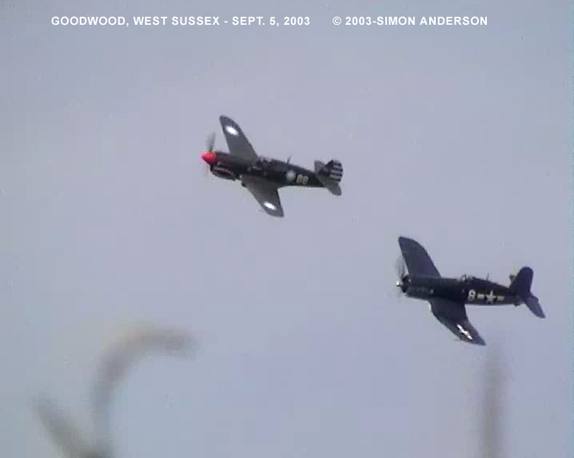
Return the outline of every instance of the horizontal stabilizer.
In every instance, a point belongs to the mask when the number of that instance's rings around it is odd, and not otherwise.
[[[545,318],[545,315],[542,309],[538,299],[537,297],[531,294],[528,298],[525,299],[525,304],[534,315],[540,318]]]

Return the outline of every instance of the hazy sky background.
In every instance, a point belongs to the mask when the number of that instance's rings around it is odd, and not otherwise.
[[[569,2],[477,1],[345,2],[189,1],[92,3],[1,0],[0,5],[0,217],[0,298],[3,316],[0,331],[0,444],[2,457],[59,457],[34,414],[30,400],[45,392],[87,428],[87,396],[97,359],[112,337],[135,322],[151,322],[192,331],[201,346],[194,360],[150,359],[133,371],[119,392],[113,418],[119,457],[331,457],[480,457],[480,406],[488,359],[500,351],[505,376],[501,427],[506,457],[564,457],[572,455],[572,309],[571,12]],[[462,344],[434,319],[423,302],[396,297],[394,289],[398,234],[412,236],[426,246],[442,275],[476,274],[506,283],[508,274],[527,264],[535,269],[533,292],[539,296],[548,319],[539,321],[525,307],[469,308],[469,318],[487,342],[487,348]],[[265,216],[251,196],[237,184],[205,176],[200,156],[208,133],[217,131],[217,148],[226,149],[218,121],[220,113],[236,119],[260,153],[311,167],[314,160],[340,159],[344,163],[343,196],[338,199],[324,190],[281,190],[285,219]],[[50,25],[50,16],[74,14],[175,15],[309,15],[313,24],[306,28],[58,28]],[[488,15],[488,28],[335,28],[329,21],[334,14]]]

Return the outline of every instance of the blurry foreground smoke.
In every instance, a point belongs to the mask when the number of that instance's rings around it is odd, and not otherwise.
[[[72,458],[103,457],[112,456],[101,450],[96,450],[96,445],[90,445],[70,421],[53,403],[46,399],[41,399],[36,406],[37,412],[41,421],[53,440],[66,457]]]
[[[502,430],[504,417],[503,401],[505,385],[505,375],[501,360],[503,359],[500,347],[490,350],[484,373],[484,378],[480,431],[479,456],[486,458],[504,458]]]
[[[89,441],[77,430],[69,419],[50,401],[43,399],[37,403],[36,408],[41,421],[55,442],[66,456],[72,458],[111,458],[113,454],[112,437],[110,425],[110,416],[114,393],[117,387],[132,366],[141,359],[152,354],[184,356],[190,354],[192,339],[185,333],[167,329],[159,329],[152,326],[135,330],[124,336],[105,353],[98,368],[92,394],[92,415],[94,424],[95,438]]]

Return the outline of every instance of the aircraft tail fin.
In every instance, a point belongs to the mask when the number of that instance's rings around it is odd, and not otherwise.
[[[336,160],[332,160],[325,164],[320,161],[315,161],[315,171],[317,178],[323,185],[326,188],[332,193],[336,195],[341,195],[342,192],[339,183],[341,182],[343,174],[343,167],[340,161]]]
[[[531,288],[533,277],[533,270],[529,267],[523,267],[512,280],[510,286],[511,291],[520,298],[534,315],[540,318],[544,318],[545,316],[540,304],[538,298],[531,293]]]

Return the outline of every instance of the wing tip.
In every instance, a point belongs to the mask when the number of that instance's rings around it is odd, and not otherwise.
[[[418,246],[418,242],[417,241],[411,238],[403,236],[399,236],[398,238],[398,242],[400,246],[402,246],[408,244],[417,244]]]
[[[482,346],[486,346],[486,343],[483,338],[479,336],[475,336],[472,342],[468,342],[475,345]]]
[[[226,124],[230,124],[235,126],[237,124],[231,118],[225,115],[220,115],[219,118],[220,122],[225,125]]]
[[[265,211],[264,212],[271,216],[278,217],[284,217],[284,213],[283,209],[281,205],[274,204],[270,202],[265,202],[261,203],[260,201],[261,208]]]
[[[470,338],[466,336],[461,335],[457,333],[457,337],[463,342],[474,345],[481,346],[486,346],[486,343],[484,339],[479,335],[477,333]]]
[[[425,248],[417,241],[415,239],[403,236],[399,236],[398,241],[401,251],[411,251],[418,250],[424,252],[427,257],[428,255]]]
[[[459,334],[459,337],[465,341],[472,344],[481,346],[485,346],[486,344],[485,340],[481,336],[468,320],[462,323],[462,325],[466,332]]]

